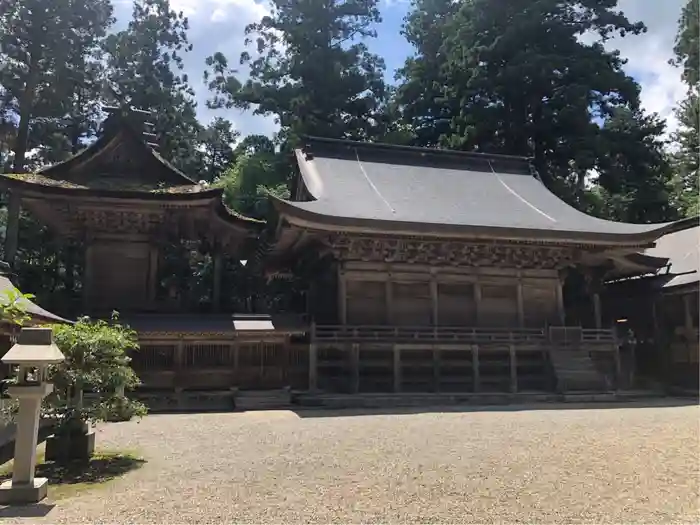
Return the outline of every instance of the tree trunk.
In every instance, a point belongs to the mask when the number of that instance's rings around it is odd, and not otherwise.
[[[38,73],[35,57],[32,55],[30,68],[24,90],[20,99],[20,117],[15,145],[14,149],[13,172],[18,173],[24,172],[28,142],[30,120],[31,120],[36,85],[38,80]]]

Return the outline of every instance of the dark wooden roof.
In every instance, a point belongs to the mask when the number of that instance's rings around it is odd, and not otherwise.
[[[67,160],[44,169],[39,173],[44,177],[66,183],[97,189],[120,190],[138,190],[147,191],[172,187],[185,186],[197,187],[196,183],[163,158],[146,143],[138,116],[126,108],[111,114],[103,125],[103,132],[97,141],[81,152]]]
[[[196,182],[189,178],[163,158],[147,144],[138,124],[138,117],[125,110],[110,114],[99,139],[81,152],[65,161],[44,169],[37,173],[9,174],[0,174],[0,186],[19,191],[23,196],[43,200],[60,197],[70,199],[105,199],[105,206],[114,199],[155,204],[166,201],[170,204],[181,204],[188,207],[197,206],[211,207],[216,219],[245,228],[257,228],[265,222],[245,217],[227,208],[222,201],[223,189]]]
[[[528,158],[354,142],[308,137],[305,147],[295,151],[303,183],[311,200],[304,202],[293,202],[275,199],[275,207],[288,222],[306,227],[331,230],[366,231],[383,231],[416,235],[481,235],[503,239],[560,240],[579,242],[639,245],[649,244],[672,228],[673,224],[627,224],[599,219],[580,212],[551,193],[536,176]]]

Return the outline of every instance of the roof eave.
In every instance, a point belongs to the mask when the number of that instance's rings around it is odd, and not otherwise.
[[[342,231],[352,233],[405,235],[409,236],[483,238],[513,241],[567,243],[576,244],[590,244],[608,246],[648,247],[652,245],[656,239],[673,229],[675,223],[668,224],[643,232],[631,234],[615,234],[584,232],[554,231],[477,226],[434,224],[392,221],[380,221],[373,219],[343,217],[326,215],[300,208],[293,203],[279,198],[273,198],[273,204],[278,213],[284,217],[289,224],[308,229],[330,231]]]
[[[139,200],[168,201],[180,201],[209,200],[222,196],[224,190],[220,188],[207,188],[199,191],[185,192],[172,192],[156,190],[152,191],[120,190],[51,186],[23,180],[11,177],[6,174],[0,174],[0,186],[10,189],[17,189],[25,193],[35,193],[41,195],[54,195],[87,197],[123,198]]]

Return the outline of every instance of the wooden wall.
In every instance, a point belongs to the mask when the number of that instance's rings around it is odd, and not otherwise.
[[[560,281],[555,271],[542,270],[437,268],[414,265],[393,265],[353,262],[348,262],[338,268],[338,323],[354,325],[445,326],[541,327],[548,323],[560,324],[562,306]]]
[[[86,246],[85,305],[90,311],[115,310],[136,310],[147,309],[154,298],[157,257],[157,251],[146,242],[110,241],[100,240]]]

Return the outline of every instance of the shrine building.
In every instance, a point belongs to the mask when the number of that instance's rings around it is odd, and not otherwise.
[[[298,169],[290,201],[272,197],[275,212],[268,222],[243,217],[222,204],[222,190],[191,180],[161,157],[144,138],[138,116],[124,109],[111,113],[97,142],[65,162],[31,174],[1,174],[0,182],[10,194],[6,255],[17,251],[18,209],[23,207],[60,236],[78,240],[84,248],[83,313],[104,318],[114,309],[138,332],[141,348],[134,356],[134,366],[144,383],[142,393],[152,405],[162,408],[225,407],[235,392],[283,390],[301,395],[383,393],[610,391],[621,387],[624,371],[616,329],[605,314],[602,299],[605,282],[658,272],[669,260],[650,252],[658,238],[682,230],[678,223],[644,225],[619,223],[591,217],[566,204],[543,185],[528,158],[313,138],[295,152]],[[245,292],[221,279],[226,263],[249,277],[283,278],[292,275],[302,280],[306,306],[295,312],[253,312],[248,302],[238,311],[222,308],[223,300]],[[212,261],[211,311],[189,311],[177,285],[166,285],[168,249],[193,241]]]
[[[314,277],[309,284],[308,315],[314,321],[310,333],[309,390],[351,392],[449,392],[573,390],[614,390],[622,374],[615,328],[603,321],[600,296],[605,280],[654,272],[668,260],[644,253],[661,236],[679,228],[677,224],[624,224],[591,217],[566,204],[544,186],[527,158],[311,138],[296,153],[300,172],[290,201],[274,199],[278,218],[261,245],[258,259],[271,275],[304,264]]]

